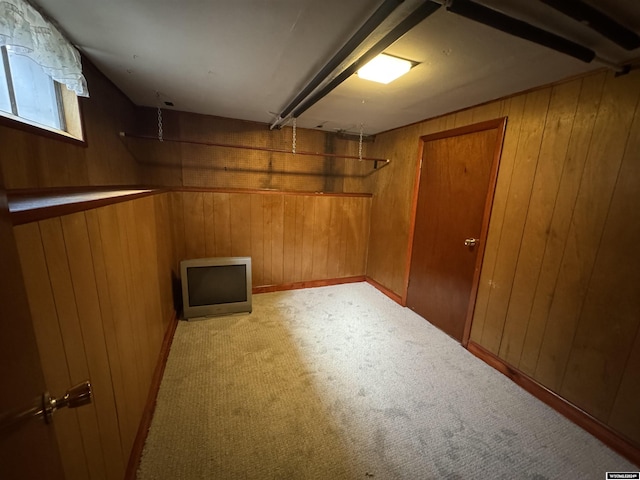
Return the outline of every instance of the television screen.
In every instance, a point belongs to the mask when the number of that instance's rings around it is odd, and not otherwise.
[[[252,312],[252,290],[251,257],[217,257],[209,258],[183,260],[180,265],[183,300],[183,316],[188,319],[193,318],[232,314],[233,313]]]
[[[247,301],[246,280],[246,270],[245,265],[222,265],[220,266],[210,266],[188,267],[187,269],[189,300],[190,306],[199,306],[215,304],[243,302]]]

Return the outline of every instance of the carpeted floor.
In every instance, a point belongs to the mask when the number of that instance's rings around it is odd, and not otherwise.
[[[174,339],[137,479],[460,479],[464,478],[525,479],[604,479],[606,471],[639,471],[636,467],[466,351],[460,345],[408,309],[401,307],[366,283],[255,295],[253,314],[179,323]]]

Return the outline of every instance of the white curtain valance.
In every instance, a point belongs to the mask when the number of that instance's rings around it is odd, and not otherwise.
[[[8,46],[12,52],[26,56],[41,66],[44,72],[54,80],[65,85],[79,96],[89,97],[86,81],[82,73],[81,57],[78,51],[59,31],[52,23],[47,20],[32,6],[23,0],[0,0],[0,46]]]

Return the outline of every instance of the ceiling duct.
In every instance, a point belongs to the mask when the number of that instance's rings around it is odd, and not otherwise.
[[[520,38],[539,44],[578,59],[589,64],[596,57],[595,51],[555,34],[539,28],[520,20],[516,19],[484,6],[468,0],[453,0],[446,6],[447,10],[467,18]]]
[[[289,104],[279,115],[270,128],[272,129],[279,126],[282,121],[314,90],[366,39],[369,35],[385,21],[388,17],[404,0],[385,0],[360,28],[344,45],[334,56],[316,75],[307,85]]]
[[[540,0],[544,3],[577,21],[585,25],[627,50],[633,50],[640,47],[640,36],[631,30],[617,22],[610,17],[581,0]]]
[[[342,83],[359,69],[414,27],[437,10],[441,6],[435,2],[426,1],[386,35],[370,49],[336,77],[324,87],[312,96],[301,105],[294,109],[291,115],[295,118],[299,117],[303,113]]]

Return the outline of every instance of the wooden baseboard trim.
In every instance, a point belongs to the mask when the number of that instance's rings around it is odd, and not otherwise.
[[[265,293],[290,290],[310,288],[343,284],[351,283],[364,282],[365,280],[365,276],[351,276],[353,277],[348,277],[322,280],[308,281],[277,285],[259,286],[252,289],[253,294]]]
[[[125,475],[125,480],[135,480],[142,453],[151,423],[156,404],[156,400],[165,368],[169,352],[178,322],[177,313],[174,311],[171,319],[164,336],[158,359],[151,382],[147,399],[139,425],[138,430],[130,454]]]
[[[591,434],[636,465],[640,467],[640,447],[635,445],[632,441],[626,438],[583,410],[568,401],[519,370],[509,365],[500,358],[475,342],[470,341],[467,348],[471,353],[508,377],[518,385]]]
[[[366,281],[381,292],[397,303],[402,306],[407,306],[403,302],[402,297],[381,284],[376,281],[372,278],[367,276]]]

